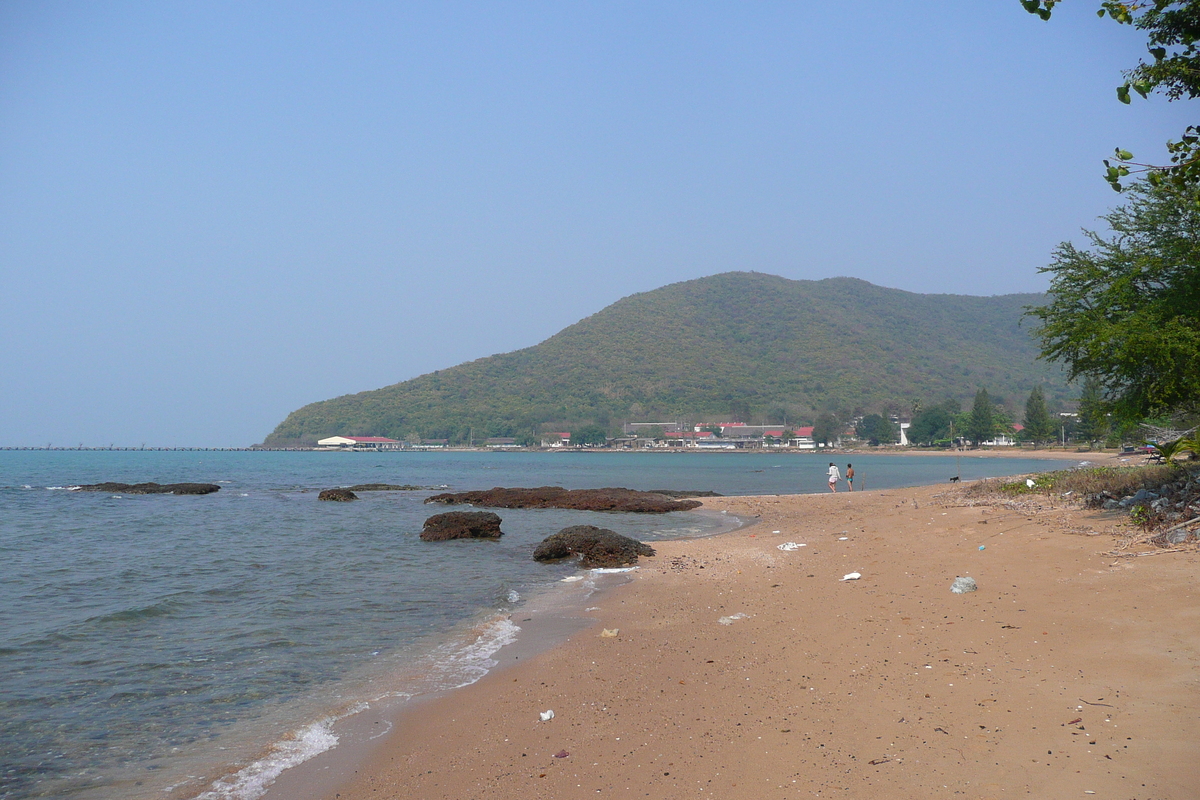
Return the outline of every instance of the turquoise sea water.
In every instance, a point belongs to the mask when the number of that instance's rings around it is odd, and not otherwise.
[[[647,540],[707,535],[728,523],[716,515],[691,512],[657,516],[542,510],[500,510],[506,535],[498,542],[423,543],[418,538],[423,519],[446,508],[422,505],[431,491],[364,493],[358,503],[317,503],[316,489],[374,482],[466,489],[544,485],[712,490],[725,494],[824,492],[827,458],[818,455],[557,453],[410,453],[0,451],[0,799],[157,797],[254,798],[275,771],[335,743],[321,721],[352,708],[377,676],[418,668],[430,689],[458,685],[487,672],[490,655],[517,632],[505,616],[528,595],[571,574],[573,566],[536,564],[529,556],[540,539],[570,524],[596,524]],[[954,457],[905,458],[854,456],[860,484],[872,489],[943,482],[960,468]],[[223,489],[209,496],[129,496],[74,492],[66,487],[103,481],[214,482]],[[963,479],[1044,470],[1048,462],[961,458]],[[249,762],[259,767],[232,779],[226,773]],[[264,750],[282,739],[287,747]]]

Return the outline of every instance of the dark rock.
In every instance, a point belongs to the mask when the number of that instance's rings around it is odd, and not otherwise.
[[[425,499],[425,503],[464,504],[485,507],[514,508],[559,508],[577,510],[646,513],[660,513],[689,510],[702,505],[697,500],[674,500],[659,493],[616,488],[566,490],[562,487],[510,488],[497,488],[489,490],[438,494]]]
[[[136,484],[107,482],[91,485],[82,485],[77,487],[77,491],[104,492],[126,494],[164,494],[187,495],[203,495],[218,492],[221,487],[215,484],[193,483],[160,484],[151,482]]]
[[[499,539],[503,534],[500,528],[501,519],[497,514],[490,512],[448,512],[432,516],[425,521],[420,538],[425,541],[440,541],[465,538]]]
[[[722,495],[714,491],[707,490],[703,491],[697,490],[666,490],[661,489],[657,490],[651,490],[652,493],[674,498],[715,497],[721,497]]]
[[[353,492],[374,491],[413,491],[428,488],[414,485],[398,485],[379,483],[371,483],[369,484],[362,484],[349,487],[348,490]]]
[[[609,568],[636,564],[639,556],[655,556],[655,550],[647,544],[610,530],[588,525],[580,525],[566,528],[542,541],[534,551],[533,558],[537,561],[552,561],[575,556],[580,557],[580,566],[587,568]]]
[[[327,501],[344,502],[353,501],[359,499],[355,493],[349,489],[341,488],[334,488],[321,491],[318,496],[318,501]]]

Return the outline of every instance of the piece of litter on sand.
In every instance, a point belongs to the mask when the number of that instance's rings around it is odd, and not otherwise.
[[[722,617],[718,620],[719,624],[726,625],[731,625],[735,620],[744,619],[749,616],[740,612],[729,616]]]
[[[973,592],[977,590],[977,585],[975,579],[968,577],[956,577],[951,587],[951,592],[959,594]]]
[[[1031,488],[1035,487],[1036,483],[1033,479],[1027,479],[1026,482],[1027,487]]]
[[[843,541],[848,540],[848,537],[844,536],[838,538],[839,541]]]
[[[772,532],[774,533],[772,534],[779,534],[782,532],[778,530],[776,530]]]
[[[539,714],[541,721],[548,721],[554,718],[555,714],[553,710],[547,710]]]
[[[978,550],[982,551],[986,549],[986,546],[984,545],[980,545],[978,548]]]
[[[619,629],[602,629],[602,633],[599,635],[603,638],[609,638],[616,637],[619,633]]]
[[[787,542],[776,546],[782,551],[793,551],[806,546],[804,543]]]
[[[844,581],[857,580],[861,578],[861,574],[857,572],[852,572],[844,576],[839,580]]]
[[[568,751],[564,750],[560,750],[559,752],[555,753],[553,757],[559,759],[568,757],[569,755]]]

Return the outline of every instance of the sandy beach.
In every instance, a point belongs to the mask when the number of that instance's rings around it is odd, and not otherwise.
[[[425,703],[403,716],[366,761],[307,785],[328,799],[646,797],[783,798],[1095,797],[1128,800],[1200,798],[1200,629],[1195,550],[1141,557],[1112,553],[1128,527],[1118,515],[1045,505],[1049,501],[980,505],[959,488],[938,487],[800,496],[716,498],[706,508],[758,518],[758,524],[719,537],[661,544],[629,583],[595,596],[588,625],[559,646],[516,662],[502,649],[503,666],[476,684]],[[978,592],[950,593],[956,575],[975,578]],[[294,796],[284,780],[267,797]]]

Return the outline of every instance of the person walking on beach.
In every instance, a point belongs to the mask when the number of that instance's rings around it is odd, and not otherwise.
[[[847,465],[846,478],[848,485],[848,491],[853,492],[853,484],[855,472],[852,466],[849,462]]]
[[[841,477],[838,467],[832,462],[830,462],[828,472],[828,483],[829,489],[836,494],[836,483]]]

